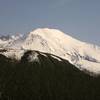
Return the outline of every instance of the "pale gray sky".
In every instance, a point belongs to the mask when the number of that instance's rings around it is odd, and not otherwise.
[[[0,34],[13,33],[17,33],[15,32],[22,33],[26,33],[34,29],[41,27],[56,28],[62,30],[62,31],[83,41],[85,41],[96,44],[100,46],[100,0],[0,0]]]

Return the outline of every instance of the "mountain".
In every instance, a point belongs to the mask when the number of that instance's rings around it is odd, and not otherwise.
[[[100,47],[80,41],[58,30],[54,29],[51,29],[45,28],[43,29],[37,29],[23,36],[22,35],[5,37],[6,36],[2,36],[0,39],[0,100],[54,100],[99,100],[100,98]]]
[[[91,76],[92,75],[99,75],[100,73],[100,47],[94,45],[79,41],[80,40],[75,39],[72,37],[60,31],[61,30],[53,29],[43,28],[42,30],[41,28],[33,31],[20,38],[16,39],[17,40],[11,39],[9,44],[9,41],[3,41],[6,45],[5,47],[3,43],[3,47],[0,48],[1,52],[0,53],[8,57],[12,57],[20,60],[26,50],[35,50],[40,51],[46,53],[53,54],[62,58],[69,61],[70,63],[74,65],[79,69],[85,72],[89,72]],[[6,52],[2,52],[3,49],[6,49]],[[0,42],[0,46],[2,44],[1,40]]]
[[[22,40],[23,35],[19,34],[15,34],[17,35],[12,35],[0,36],[0,48],[10,48],[14,46],[16,43],[16,48],[17,46],[19,42],[19,41],[23,41]],[[20,43],[21,43],[22,42],[20,42]]]
[[[71,64],[66,60],[52,54],[40,52],[41,51],[28,50],[27,52],[26,50],[20,60],[12,59],[7,57],[3,55],[0,55],[0,100],[54,100],[99,100],[100,98],[100,77],[93,77],[87,74],[86,74],[82,71],[81,71],[73,65]]]

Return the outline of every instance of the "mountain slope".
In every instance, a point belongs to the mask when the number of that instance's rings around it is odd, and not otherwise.
[[[57,100],[99,100],[100,98],[100,77],[95,78],[88,75],[81,71],[80,71],[74,66],[67,61],[61,58],[51,54],[44,53],[37,51],[26,51],[21,58],[21,60],[17,61],[13,59],[7,58],[6,56],[0,55],[0,100],[54,100],[52,99]]]
[[[15,54],[15,57],[19,59],[20,59],[23,54],[25,50],[36,50],[47,53],[53,54],[58,56],[62,58],[67,60],[81,70],[86,70],[90,72],[90,73],[97,74],[97,75],[100,74],[100,47],[90,44],[85,43],[75,39],[73,37],[69,36],[58,30],[54,29],[51,29],[46,28],[42,29],[37,29],[31,32],[24,37],[23,41],[19,42],[19,39],[18,42],[14,43],[15,44],[9,47],[12,48],[14,52],[13,53],[13,58]],[[12,55],[12,51],[8,50],[10,52],[0,53],[10,57]],[[16,47],[19,50],[15,50]],[[21,49],[21,53],[20,51]],[[18,57],[17,55],[18,53]]]

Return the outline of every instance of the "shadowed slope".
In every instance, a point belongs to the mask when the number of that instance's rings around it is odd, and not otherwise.
[[[36,51],[27,51],[22,58],[21,61],[10,60],[4,56],[0,55],[0,100],[99,100],[100,98],[100,79],[99,77],[95,78],[90,76],[79,70],[67,61],[60,58],[56,56],[49,54],[43,53]],[[31,63],[29,58],[30,58],[33,53],[35,57],[36,58],[32,60]],[[37,53],[37,57],[36,55]]]

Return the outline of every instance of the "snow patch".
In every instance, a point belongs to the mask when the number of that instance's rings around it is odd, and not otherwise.
[[[31,52],[31,54],[27,57],[29,58],[27,58],[29,62],[40,62],[39,59],[38,54],[39,56],[39,54],[35,52]]]
[[[53,58],[58,60],[59,61],[63,61],[61,59],[53,55],[50,56],[53,57]]]

